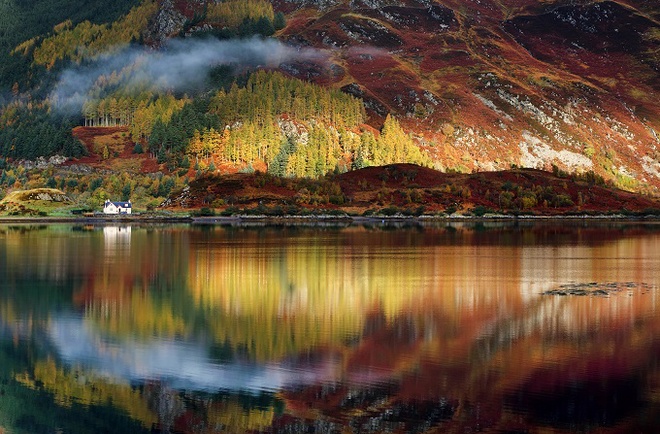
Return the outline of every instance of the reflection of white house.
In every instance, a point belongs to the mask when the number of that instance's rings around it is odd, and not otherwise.
[[[104,244],[107,257],[115,258],[122,251],[128,252],[130,250],[131,236],[131,226],[106,226],[103,228],[104,240]]]
[[[103,228],[104,238],[106,242],[128,241],[130,244],[131,232],[131,226],[106,226]]]
[[[131,214],[132,209],[132,205],[130,200],[127,202],[111,202],[110,200],[106,200],[103,210],[103,214]]]

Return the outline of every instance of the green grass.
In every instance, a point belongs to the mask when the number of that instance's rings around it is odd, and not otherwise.
[[[64,209],[70,209],[73,202],[60,190],[45,188],[39,188],[28,190],[19,190],[11,192],[3,199],[0,202],[0,214],[11,215],[49,215],[60,212]]]

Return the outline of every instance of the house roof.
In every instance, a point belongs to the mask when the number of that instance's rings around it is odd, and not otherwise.
[[[112,204],[116,207],[127,208],[132,208],[132,205],[130,201],[128,202],[116,202],[106,201],[104,207],[106,207],[110,204]]]

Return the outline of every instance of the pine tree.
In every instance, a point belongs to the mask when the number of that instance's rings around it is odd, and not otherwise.
[[[277,32],[278,31],[286,27],[286,20],[284,15],[282,12],[278,12],[274,15],[273,24],[274,28]]]

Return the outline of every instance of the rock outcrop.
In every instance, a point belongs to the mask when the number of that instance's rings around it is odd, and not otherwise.
[[[183,29],[186,18],[183,14],[176,9],[172,0],[163,0],[159,6],[159,10],[150,22],[145,36],[145,40],[155,47],[159,47],[170,37],[178,33]]]

